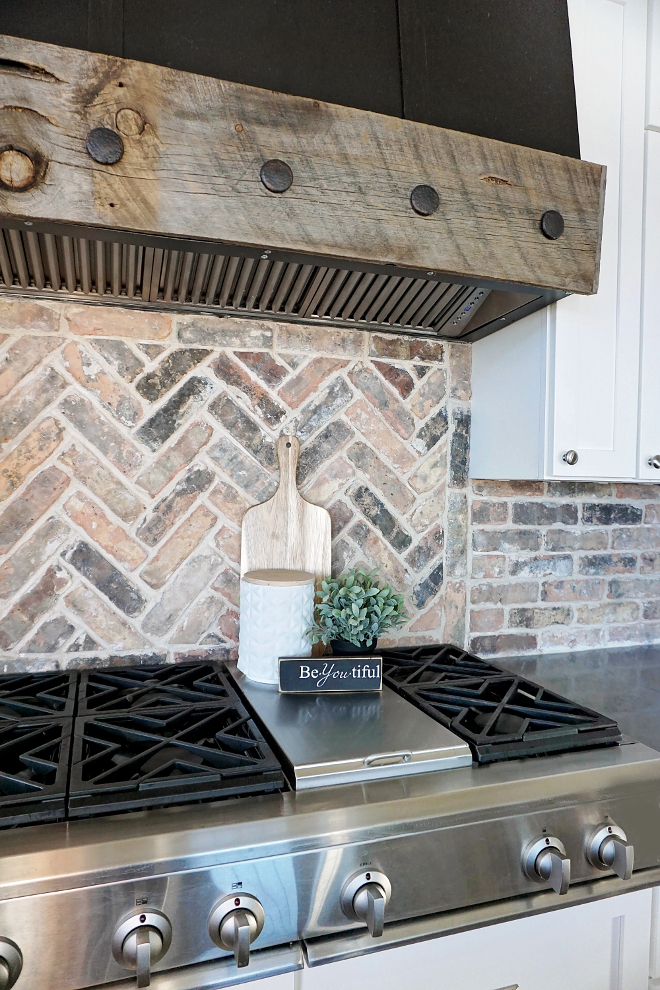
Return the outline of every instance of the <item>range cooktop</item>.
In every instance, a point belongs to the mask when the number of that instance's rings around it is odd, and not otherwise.
[[[483,763],[615,744],[621,741],[621,734],[615,721],[488,662],[450,645],[432,645],[423,647],[382,650],[383,681],[417,707],[469,743],[476,762]]]
[[[90,670],[81,673],[0,676],[0,827],[118,812],[282,790],[287,786],[281,766],[220,665],[210,663],[176,664]]]

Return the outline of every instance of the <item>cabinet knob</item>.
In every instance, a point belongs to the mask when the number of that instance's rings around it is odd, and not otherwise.
[[[568,892],[570,881],[570,860],[566,855],[565,847],[559,839],[551,836],[542,836],[528,845],[523,854],[523,870],[529,879],[539,882],[547,881],[555,892],[561,896]]]
[[[579,457],[577,451],[572,449],[564,452],[562,459],[570,466],[574,466],[578,461]]]
[[[586,852],[587,859],[591,865],[600,870],[612,869],[614,873],[622,879],[627,880],[631,878],[634,865],[634,850],[632,844],[627,842],[627,838],[622,829],[614,825],[602,824],[594,830],[587,841]]]
[[[648,462],[649,466],[654,468],[660,470],[660,454],[656,454],[656,455],[649,458]]]

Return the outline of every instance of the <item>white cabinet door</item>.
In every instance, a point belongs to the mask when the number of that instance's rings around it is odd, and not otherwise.
[[[656,468],[648,461],[657,457],[660,466],[660,307],[659,303],[660,283],[660,132],[648,129],[646,135],[645,228],[644,253],[644,273],[639,440],[639,478],[660,482],[660,468]],[[653,29],[660,34],[660,23]],[[653,61],[660,62],[660,51]],[[660,74],[660,64],[656,68]]]
[[[563,910],[362,956],[305,970],[297,975],[297,990],[355,990],[359,988],[383,990],[558,990],[648,990],[652,891],[645,890]]]
[[[550,409],[546,475],[563,477],[631,478],[636,476],[642,240],[647,0],[569,0],[569,6],[579,127],[582,158],[607,165],[607,177],[599,291],[592,297],[573,296],[557,303],[554,318],[554,369],[550,369],[549,396]],[[561,459],[568,449],[579,452],[577,471]]]

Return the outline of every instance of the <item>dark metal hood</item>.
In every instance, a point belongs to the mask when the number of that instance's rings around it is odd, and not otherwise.
[[[591,293],[597,290],[605,169],[576,158],[392,116],[196,75],[156,65],[4,36],[0,40],[0,291],[127,306],[166,308],[475,340],[570,292]]]

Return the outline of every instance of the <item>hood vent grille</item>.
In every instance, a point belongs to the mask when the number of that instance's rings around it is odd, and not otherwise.
[[[59,298],[63,296],[144,305],[174,306],[177,310],[203,310],[220,314],[253,316],[292,321],[321,322],[325,324],[457,338],[462,335],[475,312],[490,294],[488,288],[408,275],[381,273],[320,264],[318,258],[298,261],[271,260],[270,252],[255,258],[235,250],[225,254],[176,249],[0,227],[0,272],[6,288],[33,291]]]

